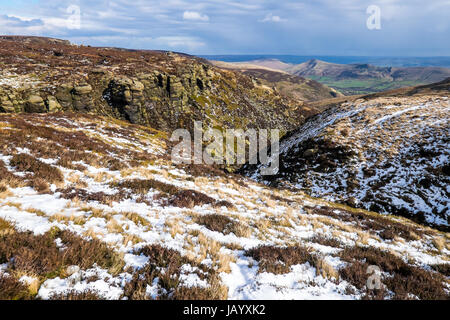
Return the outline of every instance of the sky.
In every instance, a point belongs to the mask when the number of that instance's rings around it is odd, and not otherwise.
[[[270,54],[303,55],[374,56],[450,56],[450,0],[240,0],[166,0],[162,1],[146,0],[0,0],[0,34],[9,35],[16,34],[55,37],[69,40],[74,43],[97,46],[110,46],[140,49],[157,49],[199,54]],[[379,28],[368,28],[367,21],[377,22],[373,11],[367,12],[369,6],[379,8]]]

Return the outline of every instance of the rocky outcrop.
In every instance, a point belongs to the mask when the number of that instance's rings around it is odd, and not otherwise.
[[[281,95],[251,78],[238,72],[216,68],[204,60],[184,55],[165,52],[141,51],[133,51],[105,48],[95,48],[69,45],[64,42],[28,40],[20,38],[0,38],[3,48],[11,47],[9,51],[0,51],[0,63],[11,66],[0,72],[0,112],[52,112],[65,111],[100,114],[127,120],[131,122],[169,131],[180,127],[192,129],[194,121],[199,120],[217,128],[277,128],[284,132],[293,129],[303,121],[304,115],[301,110],[302,102]],[[15,50],[15,55],[7,54]],[[30,64],[24,64],[25,58]],[[55,49],[59,54],[55,55]]]

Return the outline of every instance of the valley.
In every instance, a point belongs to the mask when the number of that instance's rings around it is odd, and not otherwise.
[[[317,73],[320,62],[305,71],[277,61],[254,61],[247,63],[226,63],[173,52],[84,46],[53,38],[17,36],[0,36],[0,240],[0,300],[282,300],[337,299],[341,300],[384,299],[448,300],[450,296],[449,175],[450,78],[424,85],[379,92],[337,90],[306,77],[342,77],[343,71]],[[227,129],[279,129],[281,134],[278,170],[275,175],[261,176],[262,163],[229,169],[217,164],[177,163],[172,157],[176,142],[171,139],[172,131],[181,128],[192,134],[196,120],[223,133]],[[352,67],[367,75],[365,81],[391,77],[393,71],[368,66]],[[404,81],[423,81],[425,77],[403,75]],[[379,287],[369,285],[374,276],[378,277]]]
[[[346,95],[355,95],[372,93],[401,88],[434,83],[444,80],[450,76],[450,69],[446,67],[425,66],[403,67],[388,67],[371,65],[366,63],[340,64],[327,62],[315,59],[309,60],[300,64],[292,64],[272,59],[251,61],[234,63],[245,65],[245,64],[256,65],[261,67],[270,66],[274,69],[290,74],[313,80],[332,88]]]

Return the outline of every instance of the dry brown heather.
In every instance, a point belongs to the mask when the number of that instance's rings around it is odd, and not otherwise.
[[[258,261],[260,266],[259,269],[260,272],[268,272],[276,274],[281,274],[290,272],[290,268],[292,265],[303,264],[307,262],[313,264],[314,259],[309,250],[306,248],[299,246],[292,246],[283,248],[272,246],[263,246],[254,249],[248,250],[246,254]]]
[[[165,292],[161,292],[160,299],[188,300],[195,299],[207,300],[226,299],[227,295],[226,291],[220,283],[215,270],[209,269],[203,265],[197,264],[185,257],[182,257],[179,252],[156,245],[144,247],[135,253],[142,254],[150,258],[151,263],[149,263],[140,270],[134,274],[132,281],[127,284],[125,288],[125,296],[130,299],[137,300],[148,299],[145,293],[148,285],[152,285],[154,279],[158,277]],[[201,279],[205,278],[205,273],[207,273],[208,281],[212,287],[204,289],[196,287],[192,288],[188,288],[180,285],[180,278],[181,268],[184,264],[189,264],[194,267],[198,268],[197,274]],[[165,270],[162,274],[160,269]]]
[[[314,268],[317,279],[301,284],[312,290],[320,290],[323,279],[330,285],[346,284],[345,294],[372,299],[391,298],[448,299],[449,268],[448,263],[449,235],[403,219],[398,219],[306,197],[303,193],[264,187],[251,180],[207,166],[174,166],[168,156],[170,148],[163,133],[144,127],[97,116],[59,113],[55,114],[14,114],[0,115],[0,139],[4,143],[0,150],[0,265],[5,264],[7,275],[0,271],[0,299],[35,299],[44,282],[57,277],[67,279],[67,266],[78,265],[84,272],[95,265],[109,271],[112,278],[126,272],[131,280],[124,283],[122,297],[133,299],[151,299],[146,290],[158,279],[157,299],[225,299],[234,296],[220,276],[232,272],[231,265],[241,259],[247,259],[250,268],[256,266],[258,270],[249,287],[258,287],[262,275],[289,276],[294,266],[301,264]],[[386,288],[377,292],[366,291],[367,265],[376,265],[389,275],[382,278]],[[35,196],[69,200],[64,208],[55,213],[51,213],[29,201],[29,197]],[[103,293],[93,290],[77,291],[72,289],[49,296],[54,299],[104,299]],[[26,230],[20,215],[57,225],[40,236]],[[124,253],[150,258],[140,270],[125,266]],[[193,269],[189,272],[208,283],[206,287],[184,285],[185,265]],[[102,221],[106,227],[97,229],[90,226],[95,221]],[[35,279],[31,284],[19,281],[24,275]],[[95,275],[82,280],[94,284],[99,278]],[[329,262],[334,259],[343,262],[339,268]],[[121,201],[127,201],[126,211],[118,208]],[[162,240],[153,241],[143,240],[160,235]],[[56,239],[60,239],[64,249],[58,248]],[[113,242],[104,242],[106,236],[112,236]]]
[[[34,235],[29,232],[17,232],[6,220],[0,219],[0,264],[10,263],[9,269],[10,275],[0,274],[0,299],[32,299],[38,291],[33,292],[30,287],[17,280],[22,275],[29,275],[35,277],[40,285],[46,279],[58,276],[64,277],[65,271],[68,266],[77,265],[84,269],[92,267],[96,264],[110,270],[113,274],[122,269],[124,264],[120,256],[107,247],[104,243],[96,239],[86,240],[70,232],[55,228],[43,235]],[[55,241],[56,237],[61,240],[66,249],[62,252],[57,246]]]
[[[393,299],[412,299],[411,294],[423,300],[433,300],[431,299],[445,300],[449,297],[445,283],[445,276],[431,272],[406,264],[402,259],[387,252],[384,252],[374,248],[368,248],[354,247],[345,249],[340,254],[343,259],[351,263],[340,271],[342,278],[347,280],[358,288],[364,288],[370,274],[367,274],[367,268],[371,265],[378,265],[380,269],[393,275],[393,277],[386,279],[384,288],[378,291],[372,290],[367,290],[366,294],[366,298],[376,298],[381,299],[387,295],[389,290],[394,293]]]

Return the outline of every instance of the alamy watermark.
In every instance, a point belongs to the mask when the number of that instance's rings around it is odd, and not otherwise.
[[[381,28],[381,9],[379,6],[375,5],[371,5],[367,8],[366,13],[371,16],[369,16],[367,20],[366,25],[369,30],[380,30]]]
[[[242,165],[246,163],[253,164],[261,164],[260,174],[264,175],[273,175],[277,173],[279,168],[279,144],[280,134],[278,129],[249,129],[245,131],[241,129],[227,129],[224,131],[213,128],[207,128],[203,131],[202,122],[196,121],[194,124],[194,136],[193,140],[190,132],[185,129],[177,129],[172,133],[171,140],[178,143],[172,150],[172,161],[177,164],[197,164]],[[207,144],[205,148],[203,144]]]
[[[67,28],[72,30],[77,29],[77,30],[81,29],[81,11],[80,6],[76,5],[71,5],[66,9],[66,13],[69,14],[66,23]]]
[[[366,273],[370,275],[367,280],[366,285],[367,289],[372,290],[377,290],[382,289],[381,274],[381,270],[378,266],[374,265],[370,265],[367,269]]]

